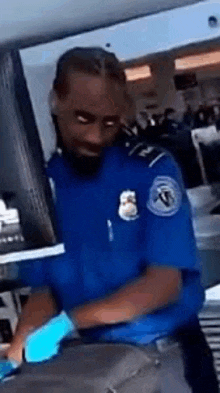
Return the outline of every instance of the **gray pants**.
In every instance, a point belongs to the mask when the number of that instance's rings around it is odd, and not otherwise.
[[[4,382],[0,388],[1,393],[95,393],[192,393],[184,378],[182,355],[179,347],[177,343],[164,342],[157,345],[149,345],[145,347],[141,347],[125,344],[108,344],[104,343],[86,344],[75,346],[70,345],[63,349],[63,353],[56,358],[42,364],[24,364],[21,374],[15,377],[13,380]]]

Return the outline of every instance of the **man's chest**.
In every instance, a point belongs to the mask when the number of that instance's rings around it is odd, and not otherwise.
[[[78,247],[82,244],[86,244],[93,248],[112,251],[117,250],[136,250],[141,241],[141,229],[144,219],[146,222],[146,197],[147,199],[146,185],[141,184],[133,180],[124,178],[116,182],[117,179],[110,179],[99,184],[89,184],[82,186],[77,184],[73,184],[66,187],[60,186],[56,187],[56,193],[57,199],[56,206],[58,223],[62,232],[64,242],[68,243],[73,243],[75,238]]]
[[[142,210],[139,198],[137,198],[137,191],[133,183],[129,189],[130,184],[123,183],[121,187],[98,187],[94,185],[86,187],[56,187],[56,206],[58,223],[61,230],[66,251],[65,260],[65,266],[67,265],[70,272],[65,275],[65,282],[69,281],[72,286],[74,276],[76,280],[75,287],[83,287],[83,293],[89,299],[103,295],[114,290],[140,274],[141,248],[141,244],[144,240],[140,223]],[[56,270],[55,282],[60,281],[63,276],[63,268]]]

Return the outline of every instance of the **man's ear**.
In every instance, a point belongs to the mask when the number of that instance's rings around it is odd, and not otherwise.
[[[49,105],[50,111],[52,115],[57,115],[58,109],[58,100],[57,93],[53,90],[51,90],[49,94]]]

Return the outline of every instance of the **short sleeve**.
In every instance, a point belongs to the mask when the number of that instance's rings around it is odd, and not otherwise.
[[[183,184],[181,173],[177,165],[171,156],[165,154],[152,169],[150,185],[148,189],[147,201],[145,211],[145,216],[142,222],[142,229],[144,232],[144,259],[149,265],[168,266],[184,269],[200,270],[199,259],[194,236],[190,206]]]

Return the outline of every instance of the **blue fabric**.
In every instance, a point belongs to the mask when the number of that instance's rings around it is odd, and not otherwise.
[[[142,157],[128,157],[126,151],[121,148],[108,148],[105,152],[105,156],[102,167],[98,175],[90,179],[81,177],[74,173],[65,159],[57,155],[51,160],[48,169],[48,175],[53,178],[56,186],[56,212],[66,249],[66,254],[33,263],[24,265],[21,274],[25,278],[26,284],[36,287],[46,284],[50,286],[60,308],[67,311],[74,307],[97,298],[104,297],[116,290],[128,282],[138,277],[146,270],[147,266],[169,266],[178,268],[182,271],[183,281],[183,287],[178,303],[169,306],[150,315],[142,316],[131,323],[122,326],[103,329],[89,329],[88,332],[101,339],[146,343],[154,336],[162,335],[166,332],[170,333],[200,310],[204,299],[204,293],[199,280],[200,268],[193,234],[189,204],[184,190],[180,173],[173,159],[168,155],[164,156],[150,168]],[[178,183],[182,197],[182,202],[180,208],[174,215],[166,217],[159,216],[151,212],[147,207],[150,190],[154,181],[157,176],[169,176]],[[118,214],[120,192],[130,189],[136,192],[138,211],[139,218],[132,221],[125,221]],[[113,239],[111,239],[107,222],[112,224]]]

